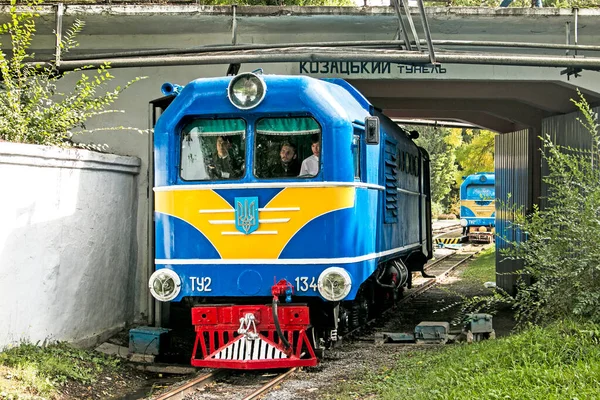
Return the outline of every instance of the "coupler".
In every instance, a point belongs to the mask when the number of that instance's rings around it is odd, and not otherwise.
[[[310,327],[309,308],[305,305],[278,305],[275,293],[275,284],[273,305],[207,305],[192,308],[192,322],[195,327],[196,337],[191,362],[193,366],[200,367],[234,369],[264,369],[287,368],[307,366],[316,366],[318,362],[306,332]]]

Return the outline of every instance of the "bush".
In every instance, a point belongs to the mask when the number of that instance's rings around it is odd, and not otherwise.
[[[548,163],[549,173],[543,180],[548,186],[547,206],[542,210],[536,207],[530,215],[525,216],[521,213],[515,213],[516,218],[512,228],[522,233],[526,240],[511,243],[512,247],[505,251],[505,255],[512,259],[524,260],[523,274],[531,279],[531,284],[521,281],[515,300],[517,318],[522,321],[545,322],[567,318],[573,316],[600,322],[600,269],[598,262],[600,255],[600,138],[598,130],[598,118],[580,92],[578,101],[572,100],[584,117],[578,119],[590,135],[591,149],[575,149],[554,144],[549,136],[543,138],[544,149],[543,156]]]
[[[498,288],[494,296],[464,300],[462,313],[486,311],[495,305],[509,303],[515,309],[517,322],[521,325],[527,322],[542,324],[573,318],[600,323],[600,267],[598,263],[600,256],[600,135],[598,131],[598,117],[579,91],[579,101],[572,100],[584,118],[577,118],[591,137],[591,149],[577,149],[556,145],[547,134],[543,139],[542,155],[548,166],[549,174],[542,179],[548,186],[547,204],[545,208],[534,207],[533,212],[527,215],[518,210],[512,213],[514,220],[510,227],[515,231],[515,237],[523,237],[522,241],[509,241],[510,247],[501,251],[508,259],[523,260],[523,270],[515,272],[520,277],[516,296],[512,297]]]
[[[34,53],[28,53],[35,31],[36,8],[42,1],[36,0],[27,3],[27,12],[17,13],[17,0],[10,0],[10,21],[0,26],[0,36],[8,34],[12,45],[12,56],[8,58],[0,42],[0,77],[2,81],[0,88],[0,140],[15,142],[48,145],[60,145],[68,142],[75,130],[86,131],[85,121],[94,116],[120,111],[106,109],[118,99],[119,94],[135,82],[144,78],[138,77],[123,87],[117,87],[113,90],[106,90],[107,85],[114,77],[107,71],[111,66],[107,63],[87,73],[82,72],[92,67],[62,74],[55,60],[41,63],[34,61]],[[66,53],[79,44],[74,39],[84,26],[84,22],[77,20],[65,34],[60,44],[61,52]],[[60,78],[73,72],[81,72],[81,76],[70,93],[59,92],[57,85]],[[114,127],[105,129],[134,129],[132,128]]]

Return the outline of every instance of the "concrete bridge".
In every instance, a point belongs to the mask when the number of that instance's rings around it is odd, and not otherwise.
[[[576,79],[560,73],[566,69],[484,64],[481,60],[474,60],[472,64],[440,64],[436,66],[412,66],[395,62],[375,61],[376,50],[372,50],[373,60],[353,63],[340,61],[243,64],[242,71],[262,67],[268,73],[304,74],[319,77],[341,76],[350,80],[374,103],[392,117],[415,117],[460,120],[500,132],[508,132],[531,127],[539,127],[543,117],[574,110],[571,101],[575,87],[579,87],[592,103],[599,101],[600,83],[597,72],[587,71]],[[63,26],[67,26],[76,18],[84,20],[87,25],[80,39],[81,47],[68,57],[93,53],[105,54],[144,49],[187,48],[194,46],[231,44],[235,25],[235,43],[279,43],[393,40],[399,25],[396,11],[391,7],[349,8],[323,7],[236,7],[221,7],[186,5],[125,5],[121,6],[69,5],[64,8]],[[491,41],[565,44],[567,26],[574,44],[576,11],[563,9],[427,8],[427,19],[433,41]],[[482,52],[490,54],[531,56],[543,55],[564,56],[566,51],[559,49],[473,47],[467,44],[435,46],[438,58],[450,51],[476,55]],[[584,9],[577,12],[577,37],[579,46],[600,44],[600,10]],[[161,68],[160,78],[184,83],[199,76],[212,76],[226,73],[226,66],[212,66]],[[55,40],[50,34],[55,25],[56,9],[45,6],[43,14],[44,22],[37,31],[46,34],[38,45],[37,55],[51,54]],[[411,10],[418,38],[424,40],[422,20],[416,7]],[[154,81],[156,74],[151,74],[145,86],[154,84],[155,97],[161,82]],[[598,56],[600,52],[578,51],[577,56]],[[136,70],[142,75],[155,69]],[[575,50],[570,50],[571,59],[575,57]]]
[[[302,74],[317,77],[343,77],[358,87],[372,103],[391,117],[441,119],[465,122],[506,134],[497,148],[497,160],[501,160],[504,172],[515,177],[501,181],[520,196],[513,197],[527,207],[536,202],[540,192],[541,165],[536,150],[536,138],[544,128],[553,126],[552,118],[576,111],[570,99],[576,98],[578,87],[592,104],[600,104],[600,72],[585,69],[577,77],[564,73],[566,66],[535,66],[525,63],[510,66],[507,60],[551,56],[569,61],[598,56],[600,52],[591,50],[600,42],[600,9],[575,10],[554,9],[426,8],[426,14],[436,55],[442,60],[449,54],[467,54],[475,56],[471,62],[411,63],[380,57],[386,50],[363,48],[356,61],[308,58],[287,62],[242,63],[240,72],[263,68],[265,73]],[[255,44],[392,40],[398,35],[399,20],[393,7],[348,8],[332,7],[220,7],[193,5],[119,5],[67,5],[62,9],[63,31],[76,19],[84,20],[87,26],[79,37],[80,47],[66,56],[76,58],[91,54],[105,56],[126,51],[180,49],[206,45]],[[182,85],[196,78],[225,75],[229,62],[192,64],[189,60],[185,65],[170,65],[164,62],[126,65],[112,72],[118,78],[114,84],[122,84],[137,76],[149,76],[123,94],[115,107],[126,111],[121,115],[111,115],[110,121],[90,121],[89,127],[111,124],[144,128],[148,126],[148,101],[162,96],[160,86],[166,81]],[[146,283],[153,264],[148,252],[149,185],[146,174],[142,172],[138,183],[139,201],[137,223],[138,251],[135,319],[153,314],[153,303],[149,300]],[[130,131],[77,136],[76,140],[87,143],[106,143],[113,153],[140,156],[143,171],[148,171],[148,137]],[[57,6],[43,6],[34,46],[37,57],[50,57],[54,53]],[[474,46],[451,41],[492,41],[565,44],[568,31],[571,43],[590,46],[586,49],[570,50],[555,48]],[[426,39],[417,8],[410,8],[419,40]],[[412,51],[411,57],[429,57],[426,53]],[[74,77],[66,77],[65,84],[73,81]],[[7,6],[0,13],[6,17]],[[494,54],[498,60],[489,62]]]

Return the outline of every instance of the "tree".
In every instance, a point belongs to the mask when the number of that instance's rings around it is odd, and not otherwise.
[[[494,172],[494,145],[495,133],[487,130],[474,130],[468,129],[464,131],[466,138],[465,143],[456,149],[456,159],[459,165],[459,175],[466,176],[479,172]],[[459,183],[463,181],[457,177],[457,182]]]
[[[351,0],[244,0],[240,1],[234,0],[202,0],[199,4],[212,5],[230,5],[234,4],[244,6],[260,5],[275,6],[291,6],[295,5],[300,6],[355,6],[355,3]]]
[[[41,4],[41,0],[33,0],[27,4],[27,12],[17,13],[17,0],[10,0],[10,21],[0,26],[0,36],[8,34],[10,38],[12,56],[8,58],[5,46],[0,42],[0,76],[2,83],[0,90],[0,140],[15,142],[49,145],[64,145],[76,131],[86,131],[85,123],[89,118],[100,115],[120,111],[107,109],[127,87],[143,78],[139,77],[129,82],[123,87],[118,86],[112,90],[107,90],[106,86],[114,77],[109,72],[110,65],[106,63],[97,69],[84,68],[68,73],[82,73],[71,92],[65,93],[58,91],[58,81],[66,74],[61,74],[55,61],[33,65],[34,55],[28,51],[35,32],[36,7]],[[74,37],[84,28],[84,22],[77,20],[64,36],[60,44],[62,52],[66,53],[78,45]],[[97,129],[131,129],[135,128],[113,127]]]
[[[529,215],[518,214],[513,228],[524,233],[526,240],[514,242],[506,253],[508,257],[524,260],[524,274],[531,277],[532,285],[521,284],[515,301],[518,319],[536,322],[546,322],[571,317],[581,317],[600,323],[600,270],[598,263],[600,252],[600,137],[598,125],[598,116],[579,92],[579,100],[571,100],[577,105],[583,117],[578,119],[590,135],[591,148],[587,150],[564,147],[554,144],[549,136],[542,138],[544,147],[543,156],[548,164],[549,174],[543,179],[548,188],[547,205],[542,209],[537,208]]]
[[[501,251],[506,258],[523,260],[523,269],[514,273],[520,277],[517,293],[513,298],[498,288],[493,296],[464,299],[461,313],[488,311],[497,303],[509,303],[515,309],[517,322],[523,324],[528,322],[542,324],[565,319],[581,319],[600,323],[600,268],[598,264],[600,255],[600,135],[597,115],[579,92],[579,100],[572,100],[581,112],[582,118],[578,119],[590,136],[591,149],[578,149],[563,147],[553,143],[549,135],[543,138],[542,158],[547,162],[549,173],[543,179],[548,189],[547,204],[544,208],[534,207],[533,212],[525,216],[522,209],[509,209],[514,219],[510,227],[520,240],[508,241],[509,247]]]
[[[455,182],[455,177],[457,169],[455,162],[455,149],[459,146],[462,141],[460,137],[452,133],[449,129],[434,127],[410,127],[420,132],[420,136],[416,141],[417,144],[425,149],[429,154],[431,161],[430,169],[431,171],[431,194],[432,206],[437,213],[447,211],[450,205],[449,195]]]
[[[540,2],[542,7],[561,8],[594,8],[599,7],[598,0],[519,0],[514,0],[510,1],[506,1],[507,4],[503,6],[520,8],[531,7],[540,7]],[[449,6],[466,6],[477,7],[484,6],[496,8],[500,6],[503,2],[503,0],[447,0],[446,3]],[[425,1],[425,5],[435,5],[439,4],[439,1]]]

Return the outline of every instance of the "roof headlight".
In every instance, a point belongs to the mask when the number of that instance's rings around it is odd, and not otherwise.
[[[321,295],[324,298],[329,301],[339,301],[344,299],[350,292],[352,285],[351,277],[345,269],[337,267],[331,267],[324,270],[320,275],[318,279],[318,290]]]
[[[165,302],[174,299],[179,293],[181,289],[181,279],[175,272],[169,269],[164,268],[156,271],[152,274],[149,280],[149,287],[152,294],[157,300]]]
[[[265,97],[266,91],[266,85],[262,78],[253,73],[244,73],[238,75],[231,80],[228,87],[228,98],[234,106],[240,109],[250,109],[259,105]]]

